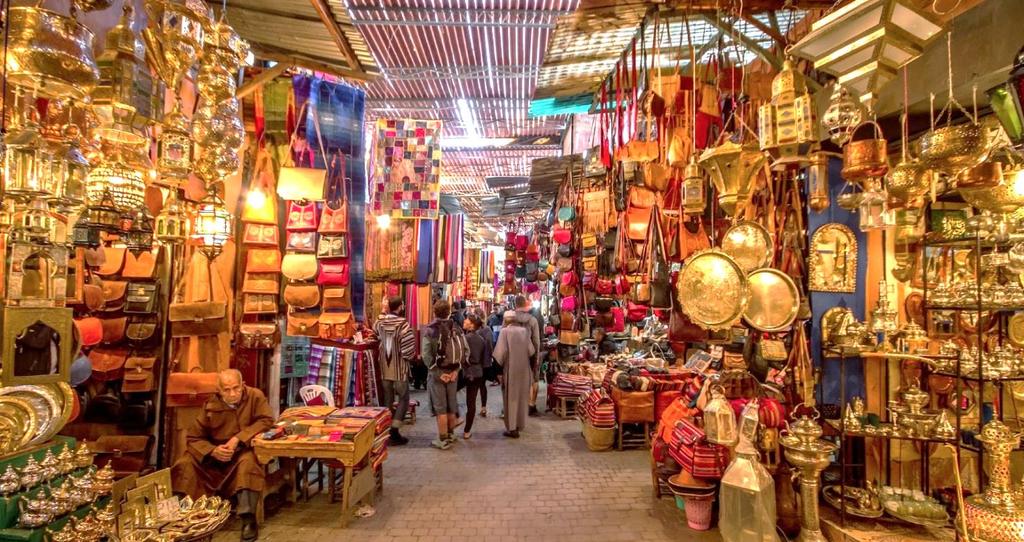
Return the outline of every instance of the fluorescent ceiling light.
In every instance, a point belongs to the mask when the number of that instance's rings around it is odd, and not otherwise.
[[[508,145],[515,141],[515,138],[487,138],[467,136],[465,137],[446,137],[441,139],[442,148],[473,148],[496,147],[500,147]]]

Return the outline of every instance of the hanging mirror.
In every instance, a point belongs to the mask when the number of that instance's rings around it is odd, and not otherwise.
[[[813,291],[852,293],[856,291],[856,277],[858,245],[853,231],[845,225],[837,223],[829,223],[818,228],[812,237],[810,256],[810,266],[809,289]]]

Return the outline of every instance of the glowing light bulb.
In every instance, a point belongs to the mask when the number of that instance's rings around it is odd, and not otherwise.
[[[390,225],[391,221],[391,216],[388,214],[381,214],[376,217],[376,221],[379,229],[388,229]]]
[[[248,205],[254,209],[261,209],[265,206],[267,199],[266,194],[261,190],[249,190],[246,200]]]

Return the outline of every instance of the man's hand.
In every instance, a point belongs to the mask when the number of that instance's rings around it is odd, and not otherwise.
[[[221,462],[230,462],[234,455],[234,449],[230,448],[225,444],[216,447],[211,453],[213,458]]]
[[[223,445],[228,448],[232,453],[236,452],[239,444],[240,444],[240,440],[236,437],[232,437],[228,442]]]

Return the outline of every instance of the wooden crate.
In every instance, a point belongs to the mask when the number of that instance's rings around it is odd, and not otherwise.
[[[578,398],[572,397],[559,397],[554,410],[555,414],[564,419],[576,417],[576,408],[578,404]]]
[[[646,449],[650,447],[650,439],[651,423],[620,423],[619,428],[617,442],[617,449],[621,451],[625,449]]]

